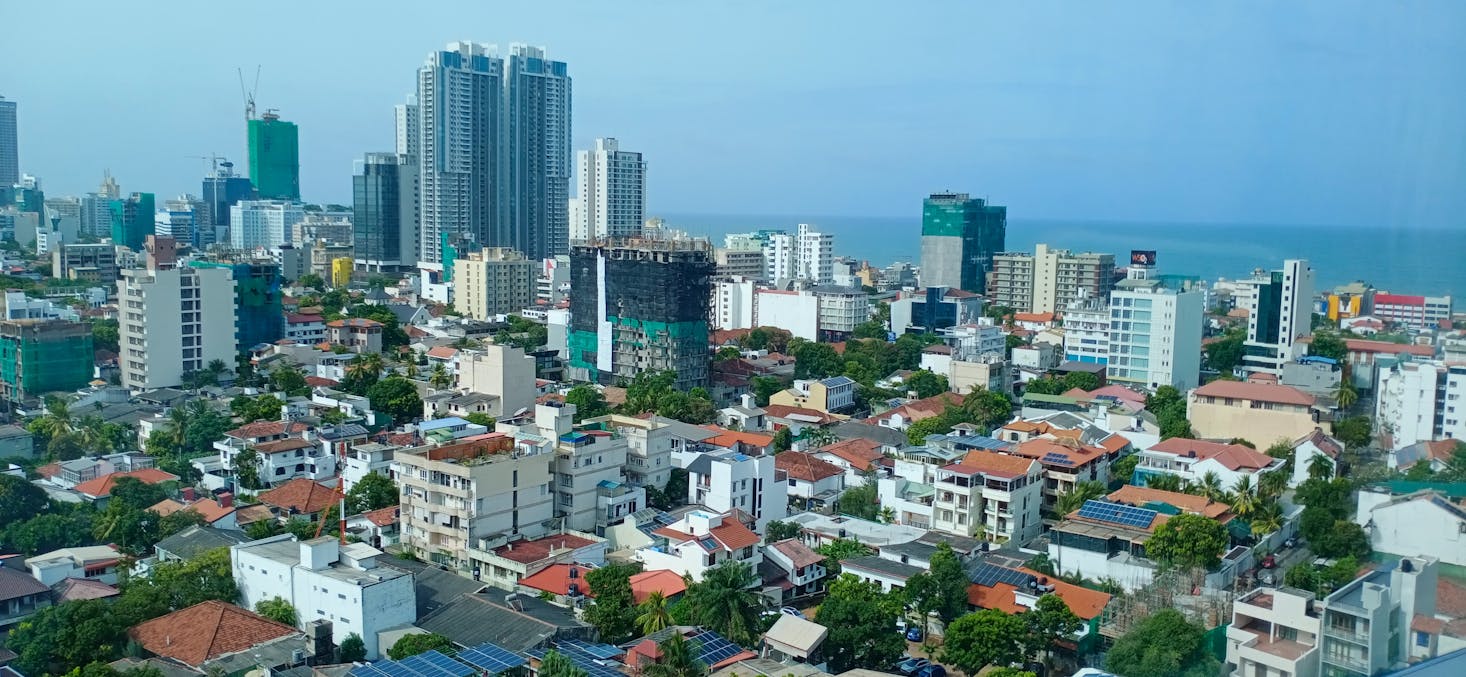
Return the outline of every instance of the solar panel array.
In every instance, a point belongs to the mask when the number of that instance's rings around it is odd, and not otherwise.
[[[495,674],[526,664],[528,660],[492,644],[484,644],[459,653],[457,658],[462,661],[479,669]]]
[[[1000,583],[1005,583],[1021,589],[1025,588],[1032,582],[1037,580],[1035,576],[1016,570],[990,564],[983,562],[971,572],[969,578],[976,585],[990,587]]]
[[[555,645],[554,650],[565,656],[578,667],[586,671],[589,677],[626,677],[623,673],[616,669],[601,664],[595,655],[576,646],[571,642],[560,642]],[[549,651],[542,649],[528,651],[529,656],[542,660]]]
[[[664,512],[653,509],[645,509],[632,514],[638,524],[637,528],[645,534],[650,536],[652,532],[662,527],[671,525],[677,521],[674,517]],[[642,516],[643,511],[654,513],[653,514]]]
[[[697,644],[698,660],[709,668],[742,652],[742,648],[715,632],[706,630],[698,633],[689,638],[688,642]]]
[[[348,674],[352,677],[468,677],[482,671],[492,674],[497,674],[528,663],[526,659],[492,644],[484,644],[460,653],[456,657],[450,657],[436,650],[432,650],[397,661],[384,660],[352,668]]]
[[[1074,465],[1073,461],[1066,456],[1066,455],[1054,452],[1048,452],[1040,460],[1041,463],[1047,464],[1051,463],[1071,466]]]
[[[1124,526],[1143,529],[1149,527],[1157,516],[1156,511],[1097,500],[1088,500],[1079,511],[1079,517]]]
[[[563,650],[568,647],[572,650],[580,651],[601,660],[614,659],[627,653],[622,649],[614,645],[592,643],[579,640],[565,640],[556,645]]]

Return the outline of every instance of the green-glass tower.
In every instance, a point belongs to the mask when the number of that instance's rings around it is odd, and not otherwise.
[[[298,140],[298,129],[295,123],[281,120],[278,115],[267,112],[258,119],[248,119],[249,176],[259,198],[298,201],[300,197]]]
[[[944,286],[985,294],[987,273],[992,270],[994,255],[1004,250],[1006,233],[1006,207],[987,204],[984,200],[971,198],[967,193],[939,193],[931,195],[923,202],[921,284],[928,287]]]
[[[146,237],[155,233],[155,199],[153,193],[132,193],[128,198],[112,200],[110,204],[111,216],[111,236],[114,244],[125,246],[135,251],[141,251]]]

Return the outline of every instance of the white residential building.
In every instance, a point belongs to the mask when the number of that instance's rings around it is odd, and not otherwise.
[[[42,554],[27,559],[23,562],[33,578],[48,586],[53,586],[68,578],[86,579],[113,585],[118,582],[118,569],[122,556],[114,545],[101,545],[65,548]]]
[[[1293,442],[1293,472],[1288,486],[1295,487],[1310,479],[1316,456],[1326,458],[1331,470],[1329,478],[1335,477],[1339,471],[1339,464],[1344,448],[1343,444],[1336,439],[1326,434],[1319,428],[1312,433]]]
[[[264,487],[269,488],[300,478],[316,481],[330,479],[336,475],[336,457],[321,440],[318,433],[306,423],[289,420],[256,421],[226,432],[223,438],[213,443],[223,467],[232,471],[237,455],[251,449],[258,457],[258,478]],[[360,431],[360,438],[365,439],[366,431],[358,426],[350,426]]]
[[[987,452],[976,451],[967,454],[961,462],[943,467],[936,471],[934,486],[936,490],[932,523],[934,529],[963,536],[978,536],[990,541],[1024,544],[1041,533],[1043,526],[1041,517],[1043,477],[1042,466],[1032,459]]]
[[[762,533],[768,521],[782,519],[786,516],[788,498],[787,483],[776,473],[775,456],[750,456],[727,449],[698,455],[688,465],[688,502],[722,513],[736,509],[744,511],[754,518],[754,530]]]
[[[290,534],[231,546],[231,565],[243,607],[253,609],[260,602],[279,597],[289,602],[297,610],[298,624],[302,627],[318,619],[330,620],[334,644],[338,645],[350,635],[358,635],[365,644],[367,660],[379,658],[387,647],[378,646],[378,633],[385,629],[412,624],[416,619],[416,597],[412,574],[377,563],[383,552],[364,543],[339,544],[335,537],[326,536],[299,542]]]
[[[230,268],[182,268],[125,270],[118,281],[119,331],[121,385],[136,392],[180,385],[185,373],[202,370],[215,359],[232,366],[236,355],[235,283]]]
[[[1254,288],[1238,299],[1248,311],[1248,332],[1245,344],[1246,350],[1240,370],[1247,372],[1261,372],[1280,376],[1283,366],[1294,359],[1299,351],[1297,340],[1311,334],[1314,273],[1307,260],[1291,259],[1284,261],[1283,269],[1244,282]]]
[[[497,417],[513,415],[531,409],[536,399],[534,358],[515,346],[489,344],[476,349],[460,351],[457,356],[457,385],[460,390],[496,397],[497,401],[489,408],[490,415]]]
[[[453,272],[455,291],[455,307],[470,318],[484,320],[522,310],[534,305],[539,264],[513,249],[495,247],[469,253],[456,259]]]
[[[628,453],[625,471],[627,481],[635,485],[665,488],[675,464],[673,452],[686,453],[703,442],[718,436],[716,431],[656,416],[647,419],[618,415],[608,415],[583,422],[610,431],[626,439],[628,444]]]
[[[813,231],[809,224],[799,224],[796,234],[779,233],[769,235],[764,251],[767,279],[775,282],[800,279],[820,283],[829,283],[833,281],[834,256],[833,251],[834,236]]]
[[[1358,493],[1355,520],[1368,533],[1373,551],[1401,556],[1428,553],[1449,565],[1466,566],[1466,510],[1441,491],[1424,490],[1402,495],[1393,495],[1387,484],[1362,488]]]
[[[1068,306],[1063,315],[1062,324],[1064,331],[1064,359],[1073,362],[1096,364],[1107,364],[1109,360],[1109,350],[1111,317],[1108,299],[1101,297],[1090,297],[1077,300]]]
[[[1277,459],[1240,444],[1230,444],[1181,438],[1169,438],[1138,452],[1139,458],[1132,483],[1143,485],[1150,476],[1165,474],[1178,476],[1184,485],[1199,482],[1208,474],[1216,474],[1224,490],[1231,490],[1242,477],[1249,477],[1252,487],[1259,487],[1262,473],[1283,472],[1284,459]]]
[[[1379,429],[1394,449],[1398,450],[1418,442],[1446,439],[1466,440],[1466,365],[1421,361],[1396,362],[1378,367],[1377,389],[1375,401],[1375,417]]]
[[[284,244],[293,244],[292,235],[294,226],[305,219],[305,213],[300,203],[277,200],[246,200],[237,203],[231,207],[229,232],[232,247],[239,250],[268,249],[278,247]]]
[[[611,237],[626,237],[640,235],[645,218],[647,165],[639,152],[621,151],[615,138],[597,138],[593,149],[578,152],[579,223],[571,222],[571,228],[581,241],[596,240]]]
[[[499,422],[499,430],[520,435],[537,435],[552,442],[555,454],[554,485],[556,514],[564,519],[566,528],[586,532],[602,529],[646,505],[645,490],[639,487],[625,491],[611,491],[625,479],[622,471],[627,462],[628,446],[626,439],[604,431],[575,431],[572,426],[576,408],[573,404],[550,403],[537,405],[531,415]]]
[[[845,490],[845,474],[843,469],[812,454],[801,452],[790,451],[775,455],[777,470],[783,472],[787,478],[787,496],[805,501],[807,506],[810,501],[830,505]]]
[[[1331,593],[1323,600],[1321,613],[1322,639],[1319,653],[1320,675],[1378,675],[1404,668],[1407,664],[1435,656],[1446,638],[1441,632],[1446,623],[1438,613],[1439,562],[1434,556],[1414,553],[1398,561],[1385,564]]]
[[[1236,666],[1230,674],[1249,677],[1253,675],[1298,677],[1319,675],[1319,646],[1321,642],[1321,611],[1313,593],[1289,587],[1256,589],[1240,597],[1233,606],[1233,617],[1226,629],[1227,641],[1226,659],[1229,666]]]
[[[1047,244],[1037,244],[1034,253],[1018,252],[997,253],[993,258],[994,284],[988,291],[994,304],[1012,308],[1019,312],[1046,313],[1061,311],[1077,298],[1105,296],[1113,285],[1114,255],[1087,252],[1078,254],[1062,249],[1051,249]]]
[[[754,292],[754,301],[752,326],[762,326],[777,327],[790,332],[795,337],[813,341],[819,340],[819,298],[807,292],[772,289],[760,289]]]
[[[555,454],[542,437],[517,439],[505,434],[492,433],[469,441],[442,446],[399,450],[395,455],[398,483],[402,490],[400,508],[403,544],[433,563],[448,565],[466,573],[470,567],[470,549],[487,550],[512,536],[537,537],[545,535],[554,515],[553,487]]]
[[[394,105],[395,137],[395,155],[417,158],[419,149],[419,137],[421,124],[420,117],[420,108],[415,101],[415,97],[410,97],[408,103]]]
[[[342,485],[343,490],[349,492],[354,485],[372,473],[390,477],[395,453],[403,447],[395,445],[374,442],[353,444],[346,452],[344,463],[341,469]]]
[[[731,512],[713,513],[695,510],[686,514],[682,519],[652,532],[653,536],[665,539],[665,545],[653,545],[636,550],[635,557],[644,564],[646,570],[670,570],[700,582],[707,571],[730,560],[748,564],[756,572],[764,556],[758,535],[745,524],[740,523]]]
[[[740,277],[717,281],[713,288],[713,305],[712,327],[719,330],[746,329],[754,327],[754,301],[756,290],[755,283],[749,279]]]
[[[1204,322],[1203,294],[1199,291],[1183,292],[1163,287],[1156,280],[1128,279],[1119,283],[1110,295],[1110,312],[1107,374],[1109,381],[1134,384],[1151,390],[1168,384],[1184,392],[1199,385],[1202,334]]]

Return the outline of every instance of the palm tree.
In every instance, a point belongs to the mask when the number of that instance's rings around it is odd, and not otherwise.
[[[700,677],[708,672],[706,667],[696,659],[697,649],[694,643],[690,643],[679,633],[675,633],[658,645],[662,653],[661,660],[644,668],[642,673],[648,677]]]
[[[46,399],[45,412],[36,423],[37,431],[51,437],[63,436],[74,432],[74,418],[66,401],[58,397],[51,396]]]
[[[443,363],[437,362],[433,367],[429,376],[429,382],[435,389],[442,389],[450,385],[453,379],[451,375]]]
[[[880,522],[887,524],[891,524],[895,522],[896,518],[896,511],[891,507],[887,506],[880,509],[878,516]]]
[[[1219,475],[1213,471],[1207,471],[1202,477],[1193,487],[1196,493],[1206,498],[1210,501],[1218,501],[1225,493]]]
[[[809,428],[806,434],[805,438],[811,448],[819,448],[835,442],[839,440],[833,430],[822,427]]]
[[[1351,382],[1346,377],[1334,391],[1334,396],[1340,410],[1345,413],[1349,412],[1358,401],[1358,394]]]
[[[371,379],[379,377],[384,366],[383,357],[378,353],[362,353],[347,364],[347,373],[355,379]]]
[[[1292,474],[1281,469],[1263,474],[1258,484],[1258,493],[1260,497],[1267,499],[1278,498],[1286,489]]]
[[[1154,474],[1146,477],[1145,482],[1145,486],[1159,490],[1177,492],[1182,489],[1182,482],[1180,476],[1169,474]]]
[[[1283,520],[1281,509],[1276,502],[1267,502],[1259,507],[1254,514],[1250,524],[1253,537],[1258,538],[1277,531],[1282,528]]]
[[[639,615],[636,619],[636,624],[644,635],[649,635],[670,626],[672,622],[664,594],[660,591],[652,591],[644,602],[638,606]]]
[[[1307,470],[1310,479],[1327,479],[1332,477],[1335,472],[1335,466],[1333,460],[1326,455],[1321,453],[1316,453],[1309,462]]]
[[[1059,496],[1055,504],[1055,511],[1060,515],[1067,515],[1081,508],[1086,501],[1097,498],[1105,493],[1105,486],[1099,482],[1089,481],[1080,482],[1071,490]]]
[[[732,641],[744,646],[753,646],[761,630],[759,615],[763,606],[760,596],[750,588],[758,581],[751,567],[746,563],[730,560],[707,571],[702,581],[687,588],[685,602],[693,610],[694,624],[704,626],[719,632]]]
[[[1242,475],[1235,483],[1232,491],[1231,502],[1232,510],[1237,516],[1246,518],[1253,514],[1259,506],[1259,498],[1250,476]]]

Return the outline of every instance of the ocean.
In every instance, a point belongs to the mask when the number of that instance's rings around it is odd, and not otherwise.
[[[1466,229],[1422,229],[1241,224],[1180,224],[1008,219],[1007,250],[1032,252],[1037,242],[1071,250],[1113,253],[1122,266],[1132,250],[1157,250],[1157,268],[1161,273],[1196,276],[1209,281],[1247,277],[1256,268],[1276,269],[1285,258],[1307,258],[1316,272],[1316,288],[1323,290],[1354,281],[1364,281],[1389,292],[1429,295],[1466,293]],[[721,246],[723,234],[775,227],[793,232],[799,223],[808,223],[822,232],[835,234],[835,255],[852,257],[882,267],[900,260],[920,264],[920,215],[910,218],[660,214],[669,225],[712,240]]]

